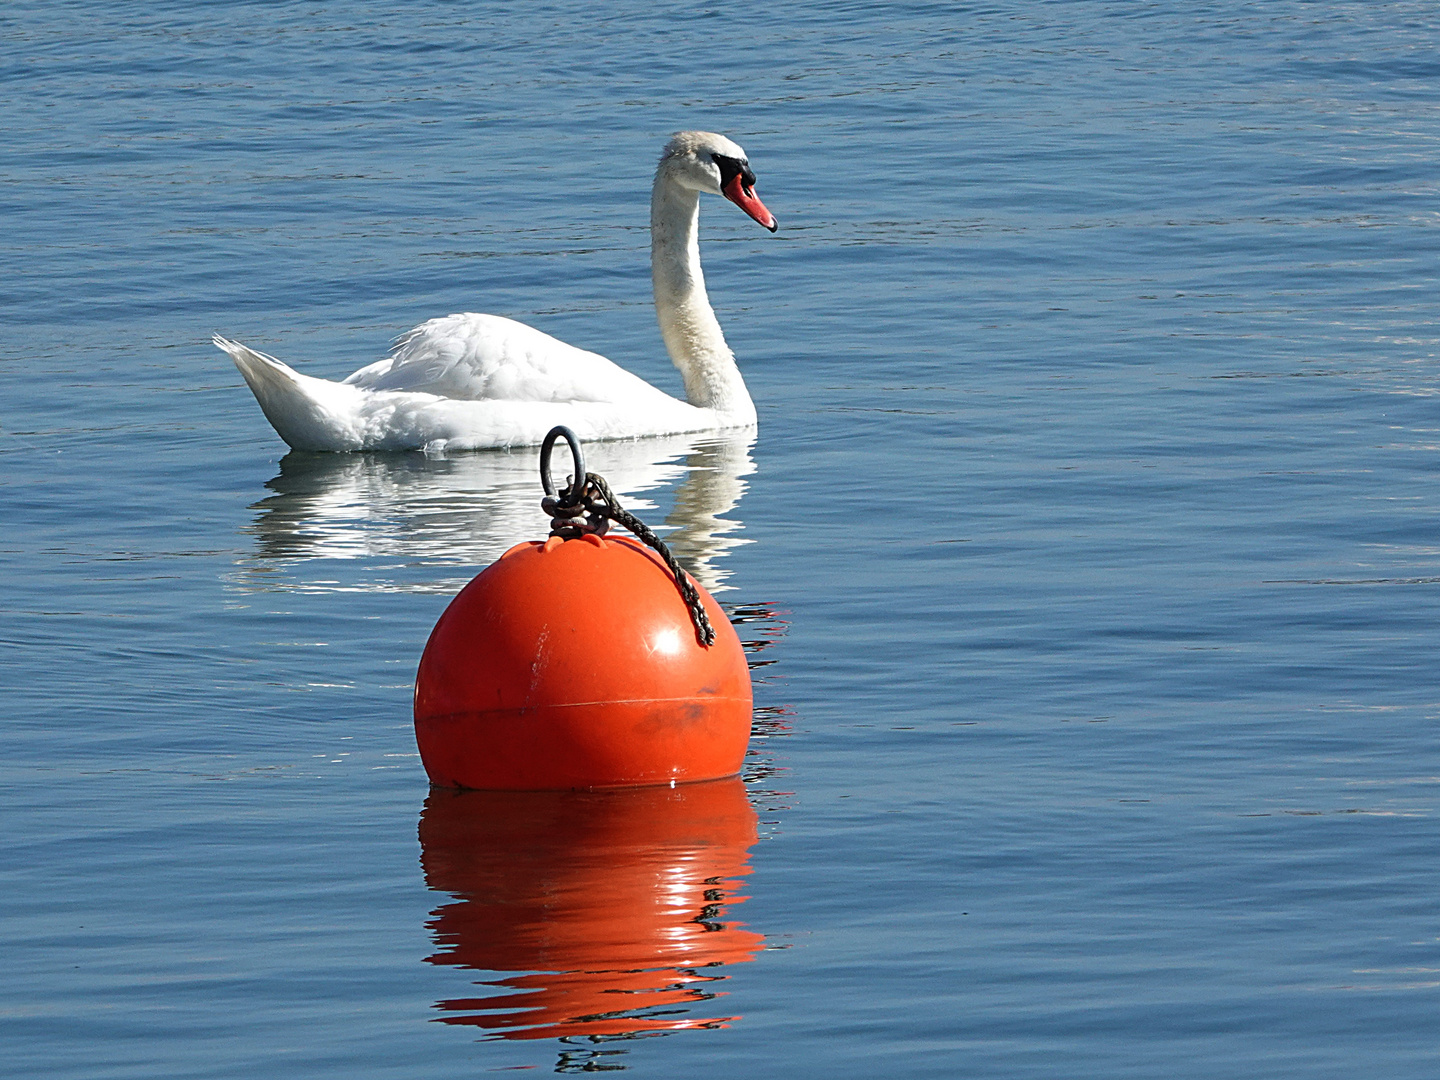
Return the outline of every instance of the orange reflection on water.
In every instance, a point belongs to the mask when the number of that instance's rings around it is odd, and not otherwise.
[[[689,1016],[692,1006],[719,995],[720,965],[750,961],[764,938],[725,916],[747,898],[736,894],[749,870],[748,853],[757,839],[757,817],[738,778],[679,786],[596,792],[527,792],[431,791],[420,821],[422,862],[428,887],[455,895],[455,902],[437,908],[429,925],[439,949],[428,962],[517,975],[481,983],[497,992],[437,1003],[445,1023],[474,1025],[510,1039],[619,1034],[720,1026],[739,1018]]]

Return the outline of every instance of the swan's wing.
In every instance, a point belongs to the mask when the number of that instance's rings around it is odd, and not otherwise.
[[[674,400],[604,357],[573,347],[529,326],[499,316],[465,313],[429,320],[401,337],[390,357],[352,373],[344,382],[364,389],[421,392],[455,400],[537,402],[622,402],[636,404],[655,399]]]

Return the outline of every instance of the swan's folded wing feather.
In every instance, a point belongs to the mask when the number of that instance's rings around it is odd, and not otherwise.
[[[499,316],[465,313],[429,320],[400,337],[390,357],[354,372],[345,382],[365,389],[422,392],[457,400],[551,402],[630,402],[674,400],[604,357],[577,348],[526,325]]]

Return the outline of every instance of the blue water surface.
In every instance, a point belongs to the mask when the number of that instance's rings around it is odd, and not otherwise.
[[[7,1072],[55,1078],[442,1078],[509,1069],[728,1077],[1421,1078],[1440,1072],[1439,408],[1436,292],[1440,234],[1440,57],[1433,6],[1412,2],[852,4],[120,3],[11,1],[0,12],[0,516],[0,811],[0,1029]],[[649,813],[661,838],[685,808],[557,796],[534,811],[432,795],[414,748],[409,700],[420,649],[449,596],[509,544],[544,533],[530,454],[289,455],[210,334],[219,331],[322,377],[342,378],[424,317],[477,309],[524,320],[678,391],[649,301],[648,188],[659,146],[677,128],[721,130],[746,147],[781,231],[773,237],[718,199],[703,207],[703,254],[712,297],[761,412],[758,436],[593,448],[592,456],[727,605],[756,666],[756,735],[727,828],[700,837],[719,890],[676,928],[711,924],[718,948],[693,963],[586,928],[650,902],[652,870],[687,898],[699,880],[661,844],[622,840]],[[551,1011],[495,1010],[513,992]]]

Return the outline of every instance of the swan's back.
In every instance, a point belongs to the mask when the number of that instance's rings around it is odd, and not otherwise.
[[[500,316],[464,312],[426,321],[401,337],[388,358],[354,372],[344,383],[372,391],[405,391],[431,394],[454,400],[534,402],[622,402],[633,405],[674,400],[603,356],[574,347],[531,327]]]

